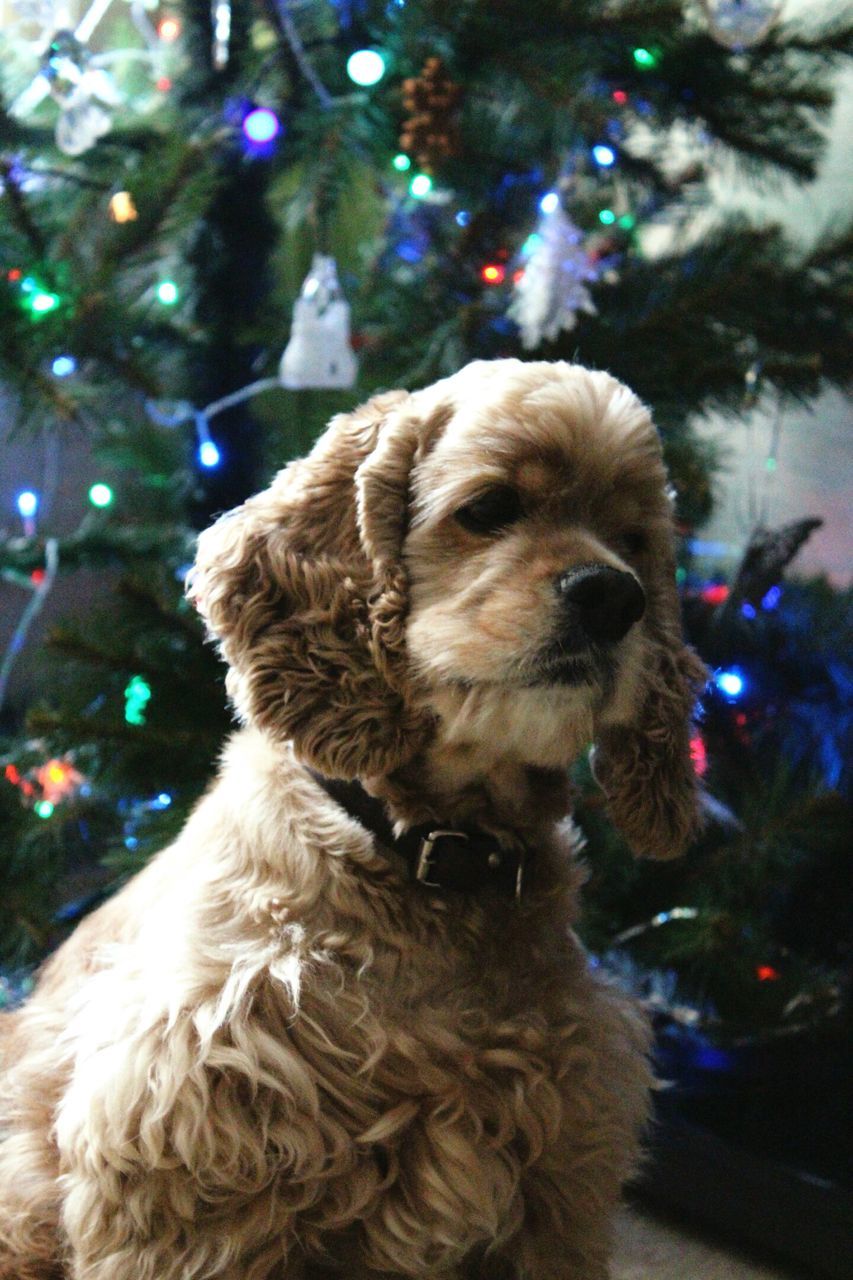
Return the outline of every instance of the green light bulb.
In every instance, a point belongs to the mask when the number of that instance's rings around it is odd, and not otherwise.
[[[651,69],[658,65],[660,56],[658,52],[654,50],[650,50],[643,47],[638,47],[633,50],[633,58],[637,66],[643,69]]]
[[[110,505],[115,497],[112,490],[106,483],[100,482],[92,485],[87,493],[91,504],[98,508],[104,508]]]
[[[146,718],[145,709],[152,696],[152,690],[145,678],[139,675],[134,675],[124,690],[125,702],[125,718],[128,723],[139,726],[144,725]]]

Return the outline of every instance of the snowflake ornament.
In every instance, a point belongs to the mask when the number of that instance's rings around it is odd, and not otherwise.
[[[599,269],[582,246],[583,235],[559,204],[554,210],[544,214],[534,237],[534,245],[523,272],[515,282],[513,300],[507,313],[519,326],[523,347],[533,349],[545,341],[553,341],[561,331],[574,329],[579,313],[597,314],[587,283],[598,279]]]

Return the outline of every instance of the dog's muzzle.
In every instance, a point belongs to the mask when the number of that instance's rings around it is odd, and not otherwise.
[[[538,654],[533,683],[606,688],[611,686],[616,673],[614,648],[644,615],[646,603],[645,592],[634,575],[602,564],[586,564],[561,573],[553,582],[557,600],[556,620],[549,643]]]
[[[565,572],[558,577],[555,584],[559,602],[559,638],[566,652],[580,653],[591,645],[601,647],[615,644],[626,636],[628,632],[644,615],[646,603],[645,592],[634,575],[603,564],[588,564]]]

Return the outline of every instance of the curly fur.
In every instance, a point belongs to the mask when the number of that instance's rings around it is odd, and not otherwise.
[[[596,737],[596,768],[615,820],[639,852],[667,857],[681,849],[696,819],[695,781],[688,759],[689,714],[701,666],[680,642],[669,509],[659,443],[644,407],[615,380],[568,364],[478,363],[418,394],[391,393],[332,423],[311,454],[202,536],[191,590],[229,664],[229,689],[245,725],[227,745],[218,778],[172,846],[83,924],[46,966],[29,1004],[4,1020],[0,1170],[0,1278],[11,1280],[319,1280],[333,1276],[460,1280],[605,1280],[611,1214],[636,1157],[649,1083],[646,1024],[630,1003],[590,972],[573,932],[580,881],[565,768]],[[434,894],[406,882],[365,829],[330,800],[304,766],[363,781],[401,829],[422,820],[478,822],[505,844],[535,848],[535,882],[520,904],[495,895]],[[554,576],[592,561],[633,573],[646,590],[647,614],[618,645],[605,678],[564,685],[541,679],[540,653],[555,624]],[[490,537],[466,532],[453,513],[489,484],[512,484],[524,498],[524,519]],[[640,528],[644,546],[626,550],[624,531]]]

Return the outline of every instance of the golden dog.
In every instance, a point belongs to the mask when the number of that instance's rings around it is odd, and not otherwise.
[[[645,407],[614,378],[569,364],[480,362],[421,392],[381,394],[353,414],[336,418],[310,454],[201,536],[191,590],[229,664],[229,691],[245,725],[226,746],[219,776],[175,843],[82,925],[47,965],[27,1006],[5,1018],[0,1169],[0,1274],[8,1280],[313,1280],[328,1276],[479,1280],[600,1280],[607,1275],[609,1220],[638,1148],[650,1080],[645,1023],[627,1000],[590,971],[572,929],[582,873],[576,862],[565,771],[589,743],[612,816],[638,854],[668,857],[681,851],[697,820],[688,726],[703,667],[681,642],[667,484],[658,438]]]

